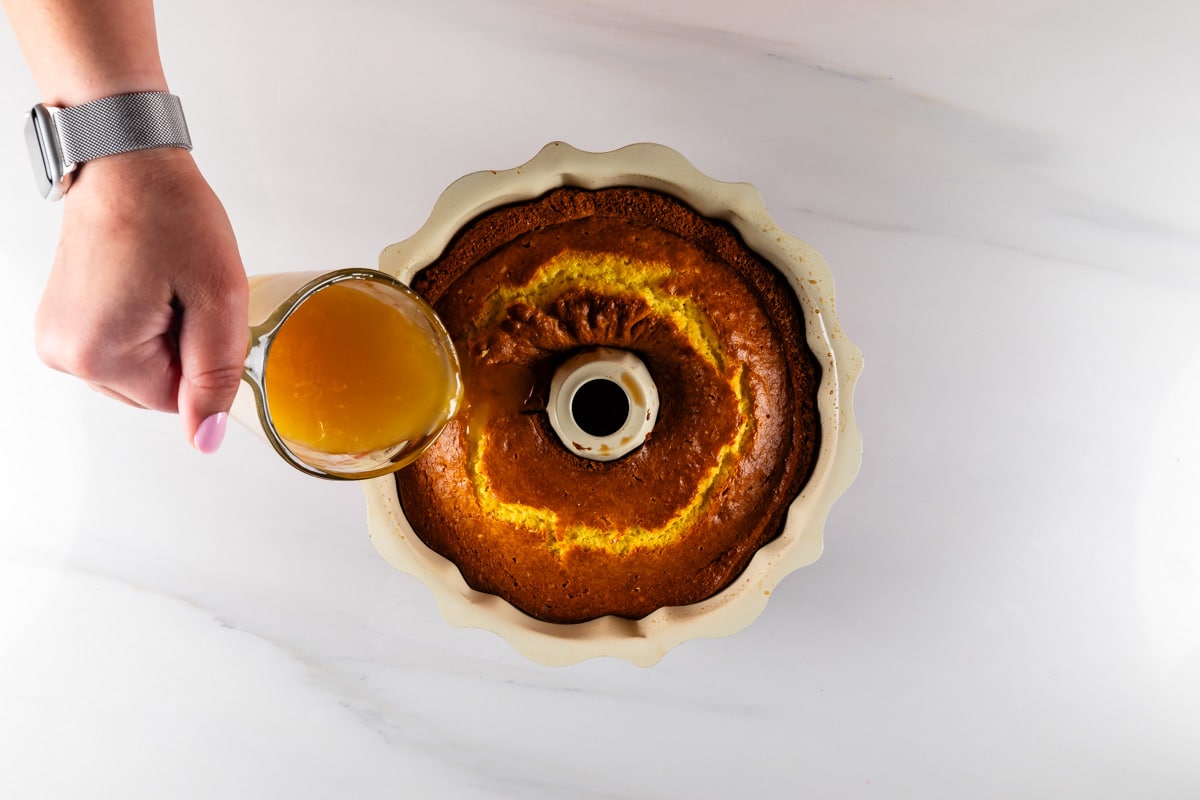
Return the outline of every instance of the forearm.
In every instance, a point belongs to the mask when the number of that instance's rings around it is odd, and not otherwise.
[[[51,105],[75,105],[101,97],[136,91],[167,91],[167,85],[159,57],[152,0],[1,0],[41,95],[41,101]]]

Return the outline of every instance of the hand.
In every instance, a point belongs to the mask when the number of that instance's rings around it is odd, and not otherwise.
[[[77,376],[102,393],[138,407],[180,413],[187,439],[203,452],[215,451],[224,433],[227,412],[238,389],[248,338],[246,277],[231,226],[221,204],[185,149],[165,148],[105,157],[83,165],[65,200],[62,230],[54,265],[37,313],[35,335],[39,357],[50,367]]]

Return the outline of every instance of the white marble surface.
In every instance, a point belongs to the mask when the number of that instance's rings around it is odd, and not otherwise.
[[[20,112],[37,98],[7,30],[0,30],[0,105],[11,120],[0,142],[0,323],[7,445],[0,504],[0,796],[16,798],[152,798],[1200,797],[1200,448],[1200,7],[1192,2],[784,2],[279,2],[163,2],[159,21],[171,86],[184,97],[200,161],[229,208],[251,271],[360,266],[419,227],[443,186],[470,170],[516,166],[553,138],[598,151],[645,139],[673,145],[714,177],[758,184],[780,225],[822,249],[837,277],[842,323],[868,357],[856,402],[867,450],[861,476],[830,517],[824,558],[784,582],[757,623],[730,639],[686,643],[648,671],[605,659],[559,670],[531,666],[494,635],[447,627],[423,586],[383,564],[367,539],[359,489],[294,474],[244,430],[233,430],[221,454],[206,459],[185,446],[175,419],[127,410],[40,366],[31,350],[31,319],[55,244],[59,210],[35,199],[20,138]]]

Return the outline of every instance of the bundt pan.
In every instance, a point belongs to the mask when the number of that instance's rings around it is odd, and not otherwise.
[[[376,549],[391,565],[422,580],[433,593],[446,620],[455,626],[483,628],[499,634],[527,658],[545,665],[565,665],[600,656],[618,657],[645,667],[656,663],[670,649],[686,640],[726,636],[746,627],[761,613],[776,585],[789,573],[817,561],[823,549],[823,526],[832,505],[854,479],[861,462],[861,441],[852,410],[853,387],[862,367],[862,354],[843,333],[835,315],[833,276],[822,257],[808,244],[781,231],[767,213],[760,192],[748,184],[719,182],[702,174],[675,150],[656,144],[634,144],[609,153],[589,153],[555,141],[526,164],[510,170],[472,173],[451,184],[438,200],[427,223],[412,237],[383,250],[378,267],[406,283],[441,255],[460,228],[486,211],[538,197],[563,185],[582,188],[637,187],[674,196],[704,216],[730,223],[749,247],[782,271],[797,296],[805,318],[808,344],[823,368],[817,399],[821,434],[815,471],[790,507],[781,534],[758,550],[746,569],[725,589],[703,601],[684,606],[664,607],[638,620],[609,616],[581,623],[557,624],[534,619],[499,597],[470,589],[455,565],[426,546],[408,523],[392,475],[364,482],[370,534]]]

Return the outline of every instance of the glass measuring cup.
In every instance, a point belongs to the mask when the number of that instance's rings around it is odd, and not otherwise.
[[[457,355],[448,334],[429,305],[400,281],[380,271],[353,268],[327,272],[297,272],[262,275],[250,277],[249,340],[242,385],[230,415],[252,430],[260,431],[284,460],[308,475],[331,479],[359,480],[391,473],[416,459],[437,437],[462,404],[463,387]]]

